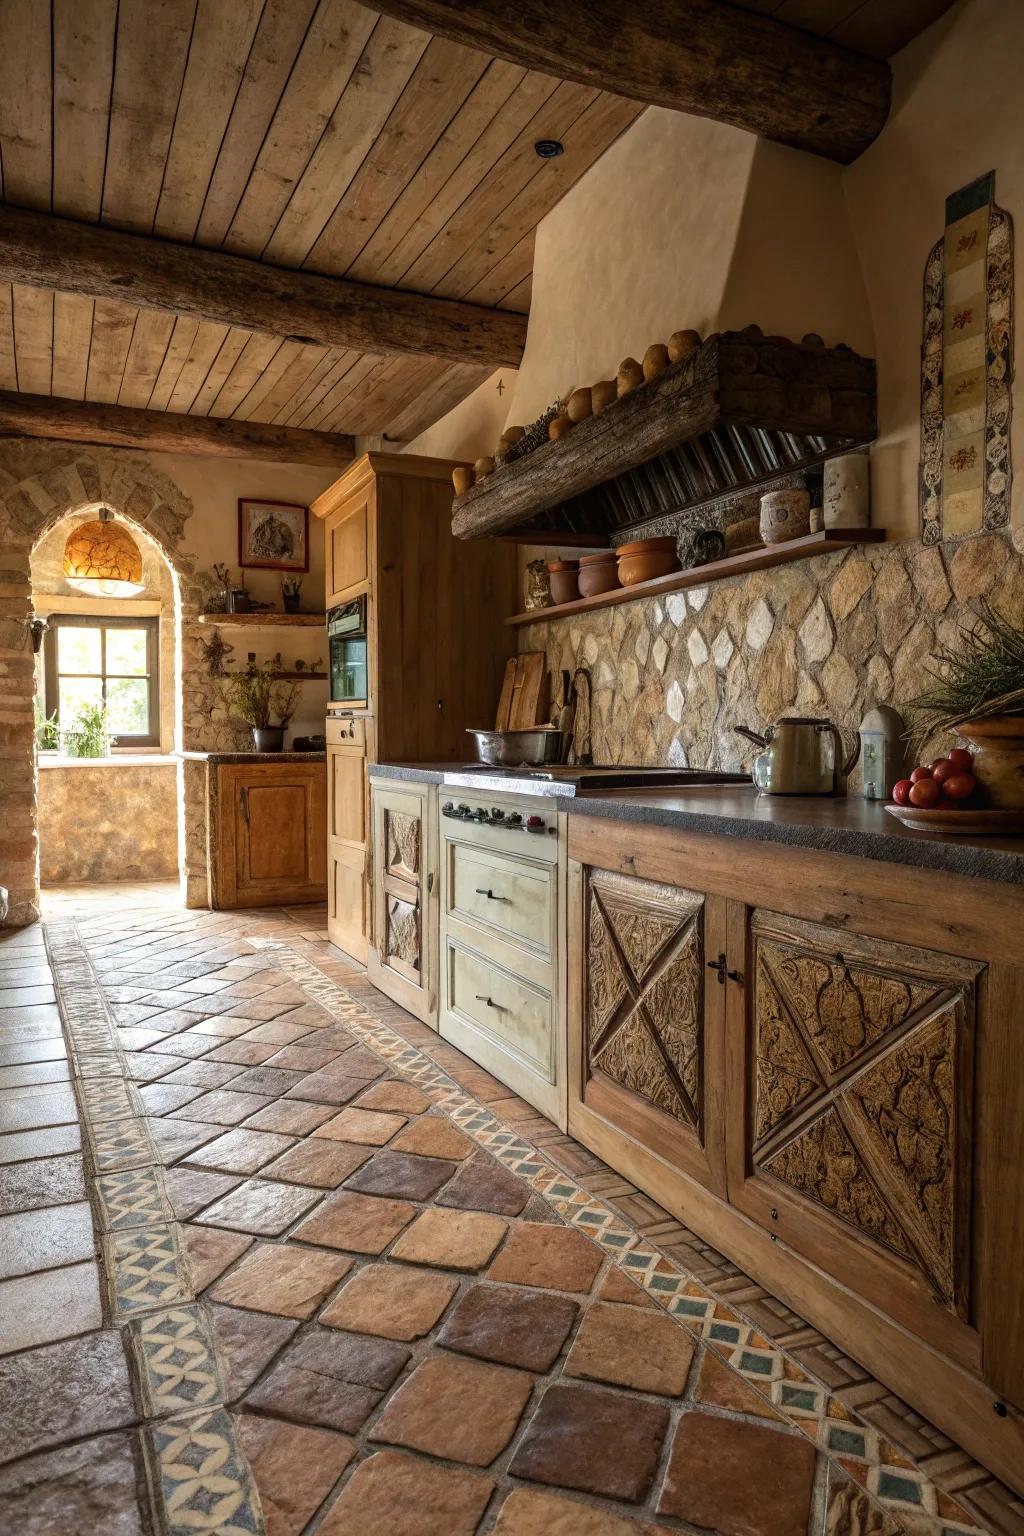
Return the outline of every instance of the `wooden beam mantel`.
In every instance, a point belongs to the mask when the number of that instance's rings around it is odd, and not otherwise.
[[[890,105],[891,73],[889,66],[765,16],[739,9],[718,0],[521,0],[374,0],[374,8],[402,21],[517,64],[643,102],[719,120],[845,164],[863,152],[884,126]]]
[[[519,365],[525,344],[526,316],[473,304],[276,267],[236,256],[67,220],[11,206],[0,206],[0,280],[106,299],[113,299],[307,343],[385,354],[425,355],[492,367]]]
[[[231,419],[192,416],[51,397],[0,391],[0,436],[24,436],[161,452],[185,453],[345,467],[355,458],[353,437]]]

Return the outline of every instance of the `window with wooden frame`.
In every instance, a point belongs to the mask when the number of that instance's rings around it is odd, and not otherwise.
[[[45,641],[45,712],[48,718],[56,715],[60,731],[74,730],[81,709],[104,703],[108,706],[108,726],[118,748],[160,746],[159,699],[159,621],[157,617],[99,617],[75,615],[53,615],[49,620]]]

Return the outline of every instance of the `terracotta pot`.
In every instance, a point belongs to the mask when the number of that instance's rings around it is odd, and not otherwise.
[[[621,585],[628,586],[664,575],[680,569],[676,540],[673,536],[638,541],[618,547],[618,575]]]
[[[790,489],[765,493],[760,500],[760,527],[761,537],[765,545],[772,545],[808,534],[810,530],[810,497],[808,491],[801,489]]]
[[[576,600],[580,596],[578,582],[579,562],[574,560],[549,562],[547,567],[549,575],[552,599],[555,606]]]
[[[969,742],[975,753],[974,772],[988,806],[1000,809],[1024,809],[1024,716],[998,715],[965,722],[957,728],[958,734]]]
[[[581,556],[578,583],[580,596],[586,597],[598,595],[617,588],[620,584],[617,572],[617,552],[609,550]]]

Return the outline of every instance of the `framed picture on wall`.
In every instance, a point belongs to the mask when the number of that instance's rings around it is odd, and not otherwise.
[[[238,503],[239,541],[238,563],[241,567],[306,572],[309,568],[309,508],[303,505],[271,502],[252,499],[240,499]]]

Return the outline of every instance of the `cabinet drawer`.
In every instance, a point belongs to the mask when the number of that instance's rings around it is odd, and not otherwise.
[[[550,865],[536,865],[512,859],[471,846],[453,843],[450,847],[449,910],[456,915],[483,923],[548,954],[551,950],[552,890],[553,871]]]
[[[366,723],[363,717],[330,717],[326,719],[325,732],[328,745],[347,745],[366,749]]]
[[[448,1006],[456,1014],[470,1021],[483,1034],[492,1038],[550,1082],[554,1082],[554,1043],[552,1021],[552,1000],[549,994],[526,984],[486,959],[460,947],[448,946]]]

